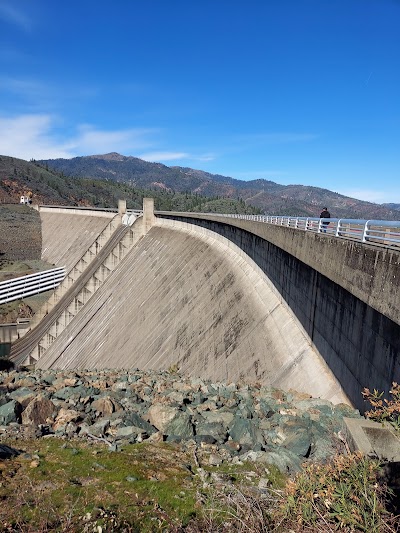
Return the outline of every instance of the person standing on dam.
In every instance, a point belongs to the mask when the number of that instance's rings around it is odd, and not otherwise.
[[[323,207],[323,209],[321,213],[320,214],[320,218],[322,219],[326,219],[331,218],[330,212],[327,209],[327,207]],[[327,230],[327,228],[328,224],[329,226],[329,221],[325,221],[323,222],[322,223],[322,230],[325,234]]]

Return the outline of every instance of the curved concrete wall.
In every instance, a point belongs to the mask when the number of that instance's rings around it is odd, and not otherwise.
[[[185,373],[213,379],[257,381],[287,389],[291,388],[338,402],[347,399],[328,367],[315,351],[301,327],[260,268],[236,246],[223,237],[207,230],[188,224],[159,219],[121,263],[75,318],[48,349],[37,363],[38,368],[149,368],[166,369],[175,364]]]
[[[275,287],[282,300],[297,318],[310,340],[326,362],[355,406],[364,412],[365,407],[361,393],[364,387],[388,391],[393,382],[400,382],[400,293],[399,289],[400,271],[400,253],[376,247],[266,224],[209,215],[199,217],[174,214],[173,218],[203,227],[224,236],[237,245],[254,260]]]

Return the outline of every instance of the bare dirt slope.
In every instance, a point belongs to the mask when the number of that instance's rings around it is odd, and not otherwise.
[[[39,212],[32,208],[24,205],[4,204],[0,206],[0,261],[14,261],[37,260],[41,259],[42,240],[41,235],[41,224]]]
[[[42,239],[41,230],[41,223],[39,212],[29,206],[16,204],[0,204],[0,282],[37,272],[53,266],[41,260]],[[30,318],[43,301],[44,295],[39,295],[27,298],[24,302],[18,301],[0,305],[0,323],[13,322],[19,318]]]

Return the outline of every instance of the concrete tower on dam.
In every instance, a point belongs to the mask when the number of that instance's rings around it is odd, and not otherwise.
[[[68,275],[32,323],[31,332],[12,347],[11,358],[18,363],[33,363],[39,368],[119,368],[166,369],[175,365],[181,372],[215,380],[259,382],[285,389],[294,389],[335,402],[350,402],[362,409],[362,386],[386,388],[399,374],[399,324],[370,306],[290,252],[287,241],[278,246],[270,236],[260,235],[266,228],[246,226],[245,221],[176,213],[154,213],[152,199],[145,199],[143,214],[128,215],[122,202],[117,214],[54,208],[40,208],[43,238],[43,256],[57,265],[67,261]],[[382,349],[381,355],[365,353],[365,365],[359,354],[363,343],[371,342],[372,335]],[[315,240],[315,247],[321,246],[320,238]],[[400,265],[397,256],[391,265]],[[290,236],[292,247],[296,239]],[[330,244],[325,236],[325,247]]]

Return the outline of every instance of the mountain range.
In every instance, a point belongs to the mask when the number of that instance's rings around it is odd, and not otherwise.
[[[395,220],[399,218],[400,204],[383,205],[354,199],[323,188],[300,185],[281,185],[271,181],[262,179],[246,181],[190,168],[174,166],[170,167],[159,163],[147,162],[135,157],[126,156],[113,152],[108,154],[79,157],[68,159],[41,160],[40,164],[62,172],[66,175],[123,182],[132,186],[180,192],[189,192],[203,195],[233,198],[242,198],[245,202],[258,208],[265,214],[281,214],[299,216],[318,216],[323,207],[327,206],[333,217],[388,219]]]
[[[19,204],[21,196],[30,196],[33,204],[49,205],[68,205],[89,206],[105,208],[116,208],[120,199],[126,199],[128,209],[141,209],[144,197],[153,197],[156,209],[167,211],[200,211],[224,213],[257,214],[262,213],[259,209],[245,203],[242,199],[214,197],[207,197],[187,192],[183,193],[170,191],[158,187],[151,190],[112,180],[65,176],[62,172],[54,170],[33,161],[27,161],[7,156],[0,156],[0,209],[2,204]]]
[[[333,217],[396,220],[400,218],[400,204],[377,204],[354,199],[323,188],[300,185],[281,185],[265,179],[246,181],[190,168],[151,163],[132,156],[126,156],[113,152],[107,154],[86,156],[67,159],[52,159],[27,162],[23,160],[6,156],[0,156],[0,202],[19,201],[18,195],[30,190],[33,194],[33,203],[88,205],[114,207],[118,198],[126,197],[133,208],[140,206],[142,195],[154,195],[157,209],[195,210],[230,212],[260,212],[265,214],[318,217],[322,207],[327,206]]]

